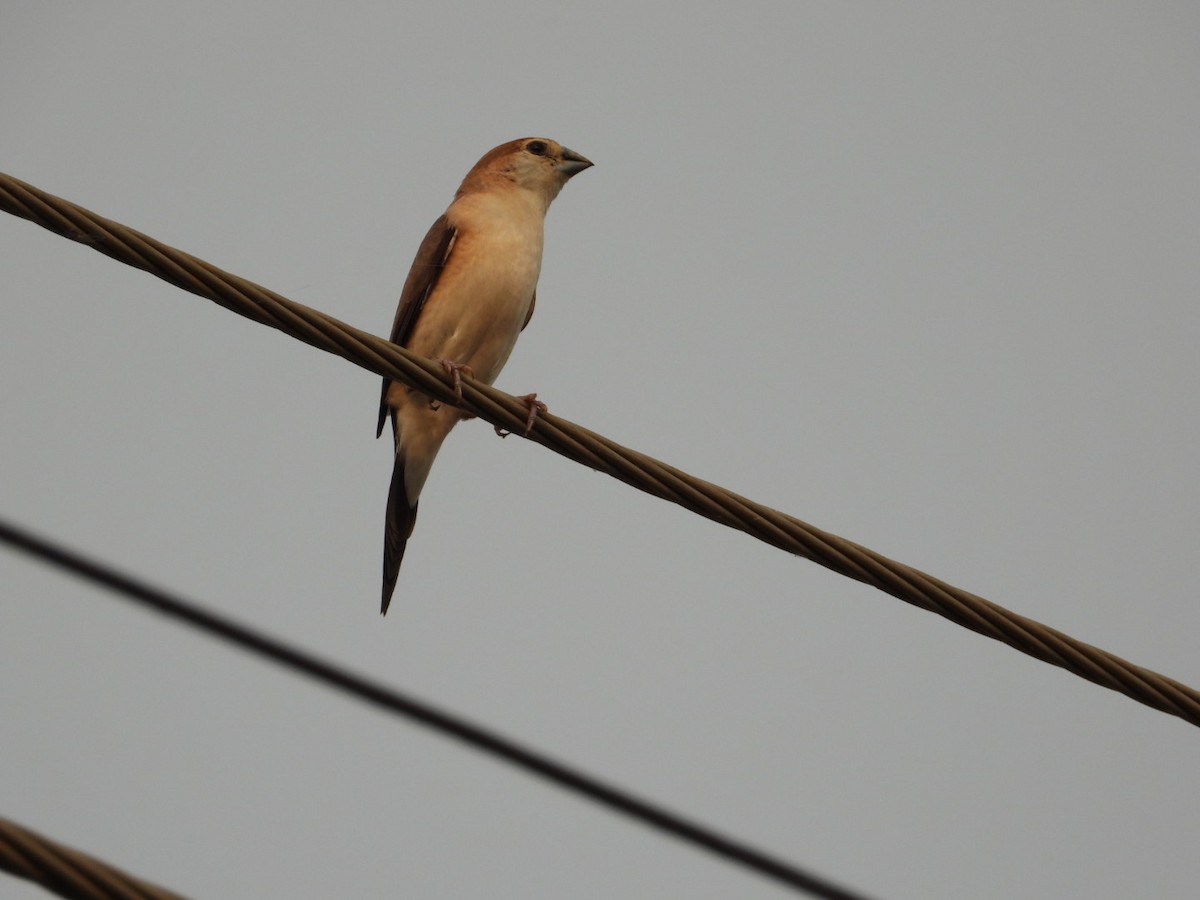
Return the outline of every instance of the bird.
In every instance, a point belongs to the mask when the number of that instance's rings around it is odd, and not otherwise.
[[[547,209],[569,179],[593,165],[592,161],[548,138],[527,137],[503,143],[486,153],[465,176],[446,212],[435,221],[421,243],[403,287],[389,341],[441,363],[460,398],[462,373],[490,385],[496,379],[533,313],[543,251],[544,219]],[[407,385],[384,378],[376,433],[379,438],[390,415],[394,440],[395,456],[386,509],[381,614],[387,614],[405,551],[416,521],[419,497],[437,453],[453,426],[470,415],[452,406],[441,404]],[[529,394],[530,425],[543,405]]]

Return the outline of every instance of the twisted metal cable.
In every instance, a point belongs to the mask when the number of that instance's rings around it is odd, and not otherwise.
[[[529,438],[567,457],[642,490],[873,587],[1154,708],[1200,726],[1200,691],[1123,659],[852,542],[695,477],[549,413],[538,418]],[[521,434],[529,408],[519,399],[469,378],[462,378],[462,402],[457,401],[440,364],[314,310],[0,172],[0,208],[213,301],[230,310],[382,375],[409,384],[437,401],[457,405],[497,427]]]
[[[38,884],[48,891],[70,900],[185,900],[180,895],[143,881],[84,853],[53,841],[8,819],[0,818],[0,869]]]

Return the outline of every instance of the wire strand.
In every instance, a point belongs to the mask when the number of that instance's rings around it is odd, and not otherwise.
[[[70,900],[183,900],[182,896],[139,879],[94,857],[59,843],[0,816],[0,869],[38,884],[47,890]]]
[[[555,415],[539,416],[528,439],[637,488],[833,570],[1079,676],[1196,725],[1200,725],[1200,691],[1128,661],[868,549],[627,448]],[[0,173],[0,208],[213,301],[226,308],[384,376],[407,383],[438,401],[458,406],[496,426],[522,434],[528,407],[519,399],[466,377],[462,379],[462,402],[458,402],[438,363],[300,304],[14,178]]]
[[[464,719],[291,646],[281,640],[214,613],[103,564],[0,520],[0,541],[146,607],[344,693],[424,725],[595,802],[787,886],[830,900],[862,900],[862,897],[788,863],[603,782]]]

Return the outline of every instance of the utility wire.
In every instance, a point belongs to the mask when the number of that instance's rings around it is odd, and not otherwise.
[[[134,877],[89,855],[51,840],[8,819],[0,818],[0,869],[38,884],[47,890],[69,900],[183,900],[182,896]]]
[[[332,688],[422,724],[636,820],[799,891],[831,900],[863,900],[863,896],[849,891],[754,848],[598,780],[549,757],[431,705],[293,647],[276,638],[206,610],[108,566],[85,557],[0,519],[0,541],[141,605],[173,618]]]
[[[528,439],[637,488],[819,564],[1093,682],[1200,726],[1200,691],[1107,652],[857,544],[686,473],[561,418],[540,414]],[[226,308],[384,376],[408,384],[437,401],[456,405],[500,428],[521,434],[529,408],[523,401],[469,378],[462,378],[462,400],[458,402],[439,364],[314,310],[0,172],[0,208],[213,301]]]

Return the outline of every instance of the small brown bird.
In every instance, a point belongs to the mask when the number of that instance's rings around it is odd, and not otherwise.
[[[440,361],[457,386],[462,372],[490,385],[495,380],[532,315],[543,250],[544,217],[549,206],[569,178],[593,165],[589,160],[548,138],[523,138],[500,145],[484,155],[466,176],[445,213],[435,221],[421,244],[402,291],[390,340],[419,354]],[[415,524],[419,496],[441,444],[457,422],[466,417],[459,409],[431,402],[431,398],[403,384],[384,379],[377,431],[379,437],[390,413],[395,441],[395,459],[386,512],[381,613],[387,612],[407,543]],[[534,398],[527,399],[534,415]]]

